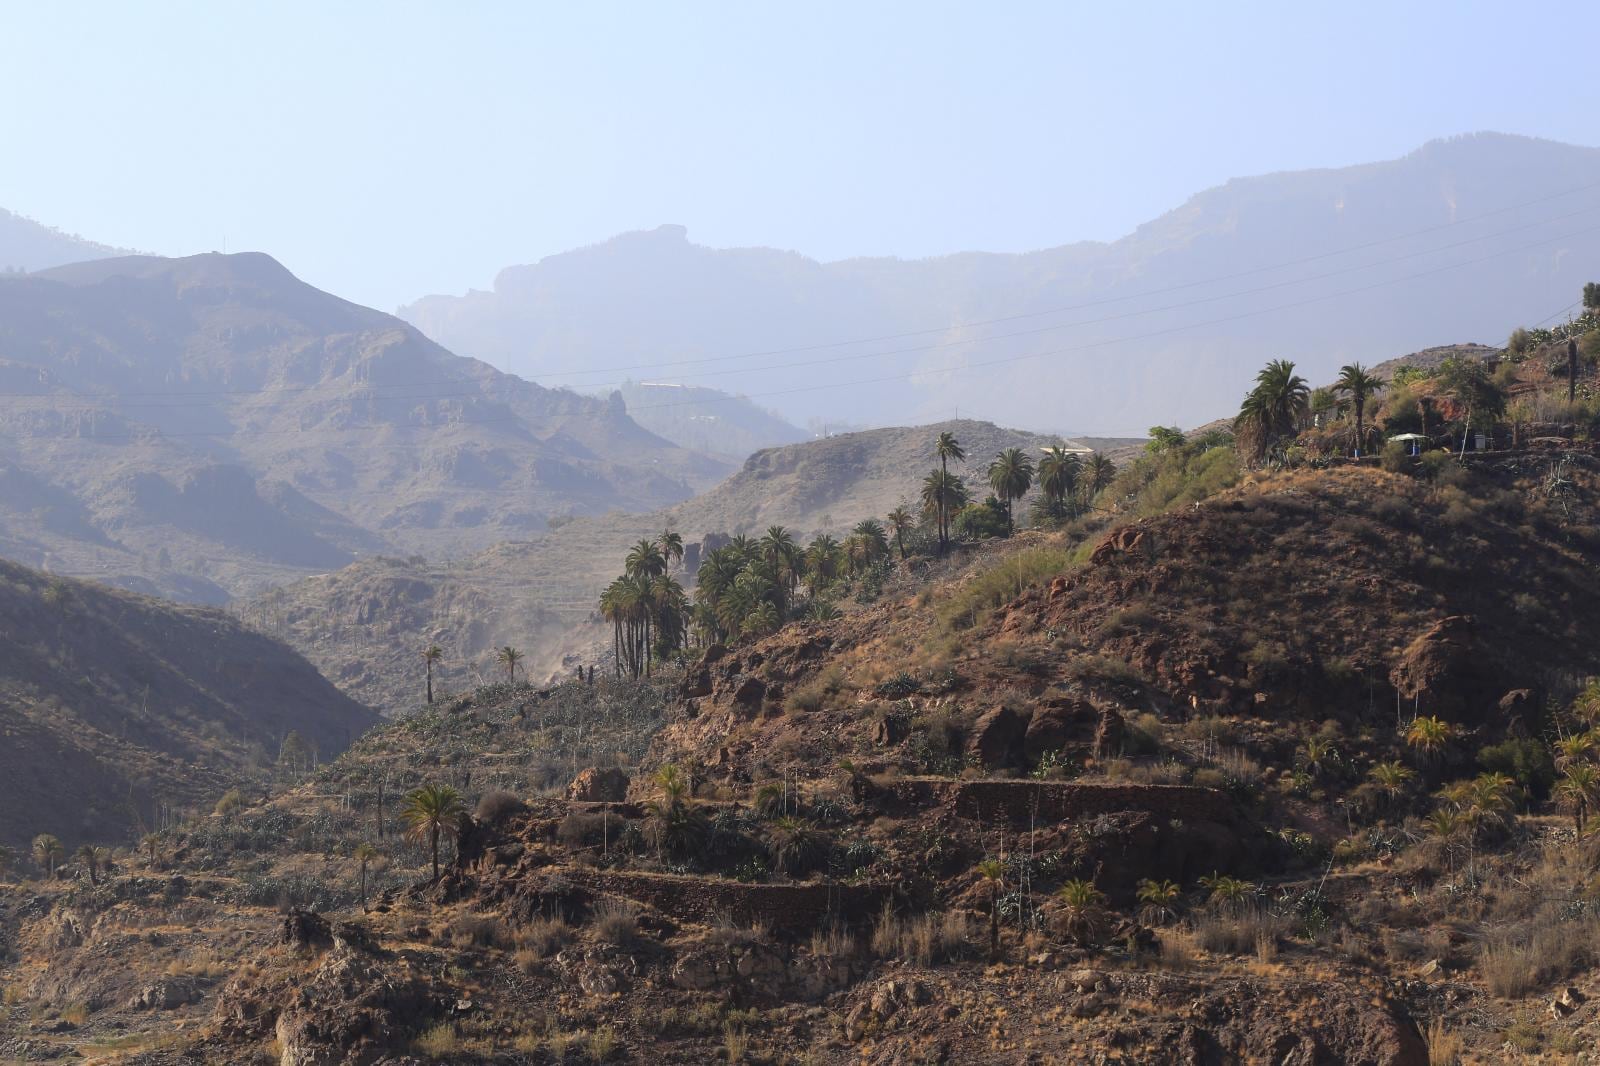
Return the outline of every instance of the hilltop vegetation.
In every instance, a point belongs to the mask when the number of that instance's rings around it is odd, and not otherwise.
[[[417,558],[378,557],[264,594],[240,609],[245,620],[297,648],[338,684],[367,704],[394,714],[414,705],[421,690],[419,650],[436,642],[445,652],[440,666],[446,685],[459,690],[493,674],[493,650],[509,643],[525,652],[530,676],[545,677],[598,661],[612,643],[612,627],[597,617],[597,600],[630,547],[669,528],[705,556],[711,535],[759,537],[775,524],[808,541],[822,532],[841,540],[861,519],[881,518],[901,504],[917,510],[919,485],[929,463],[928,439],[939,432],[954,432],[978,456],[1015,446],[1033,454],[1055,439],[966,420],[923,427],[865,431],[757,452],[740,471],[713,489],[673,508],[642,514],[619,513],[561,522],[534,541],[501,544],[457,562],[433,563]],[[1140,442],[1097,441],[1108,457],[1124,457],[1140,448]]]

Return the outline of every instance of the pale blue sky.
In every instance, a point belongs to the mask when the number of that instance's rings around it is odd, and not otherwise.
[[[311,282],[384,310],[422,294],[488,286],[499,268],[661,222],[683,223],[700,244],[784,246],[824,259],[863,254],[919,256],[971,249],[1014,251],[1119,234],[1229,176],[1393,158],[1434,137],[1487,129],[1600,145],[1592,3],[1227,4],[643,3],[53,3],[0,1],[0,64],[7,90],[0,116],[0,206],[108,243],[177,255],[218,248],[266,250]]]

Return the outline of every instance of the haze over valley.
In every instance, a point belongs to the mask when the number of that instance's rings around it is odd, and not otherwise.
[[[1340,7],[846,4],[160,4],[8,5],[0,205],[0,1062],[135,1066],[1036,1066],[1043,1063],[1319,1066],[1581,1066],[1600,1042],[1600,146],[1584,7],[1566,0],[1517,13],[1434,3]]]

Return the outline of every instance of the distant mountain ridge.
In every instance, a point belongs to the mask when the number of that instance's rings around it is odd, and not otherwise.
[[[79,261],[131,254],[128,250],[115,248],[55,229],[0,208],[0,273],[19,271],[37,271]]]
[[[1268,358],[1288,357],[1319,381],[1353,358],[1370,362],[1446,340],[1498,342],[1514,327],[1555,312],[1595,275],[1600,252],[1600,150],[1493,133],[1432,142],[1399,160],[1237,179],[1206,191],[1113,243],[1084,242],[1018,255],[971,252],[914,261],[871,257],[822,264],[796,253],[763,248],[715,249],[692,244],[681,225],[634,233],[501,272],[492,291],[423,298],[400,310],[401,316],[452,349],[536,378],[582,385],[605,379],[605,368],[660,362],[655,379],[738,391],[798,422],[817,416],[875,425],[885,418],[932,421],[959,411],[1010,424],[1081,434],[1128,435],[1153,424],[1196,424],[1232,408],[1243,383]]]
[[[446,351],[400,320],[315,290],[265,254],[106,258],[0,280],[0,481],[13,490],[0,500],[0,553],[32,565],[186,599],[214,602],[383,551],[453,556],[538,533],[552,516],[667,506],[720,479],[729,466],[671,444],[630,420],[622,402],[547,389]]]

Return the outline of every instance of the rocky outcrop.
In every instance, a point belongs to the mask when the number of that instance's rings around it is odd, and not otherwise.
[[[1478,637],[1476,620],[1467,614],[1444,617],[1413,640],[1390,671],[1390,680],[1402,700],[1419,714],[1436,716],[1452,721],[1477,720],[1493,707],[1494,677],[1486,665],[1488,656]]]
[[[566,795],[569,800],[579,802],[622,802],[626,797],[630,777],[621,770],[614,767],[603,769],[591,767],[580,771],[568,787]]]
[[[974,724],[968,742],[968,751],[986,767],[996,768],[1018,764],[1030,720],[1004,704],[993,708],[981,715]]]

